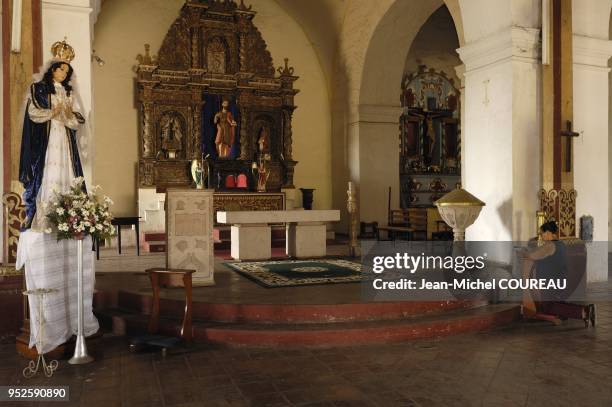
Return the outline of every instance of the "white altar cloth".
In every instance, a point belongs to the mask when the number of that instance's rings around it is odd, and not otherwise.
[[[42,349],[37,346],[37,350],[42,353],[47,353],[68,340],[72,335],[76,335],[78,326],[77,309],[77,242],[73,240],[62,240],[57,243],[55,234],[47,234],[28,230],[20,234],[17,252],[16,268],[20,269],[25,265],[26,286],[28,290],[43,288],[60,290],[45,296],[44,309],[44,343]],[[92,311],[93,290],[95,281],[91,237],[83,239],[83,287],[84,309],[84,335],[88,336],[97,332],[99,328],[98,322]],[[36,340],[38,333],[39,320],[37,300],[34,296],[28,296],[30,315],[30,348],[36,345]]]

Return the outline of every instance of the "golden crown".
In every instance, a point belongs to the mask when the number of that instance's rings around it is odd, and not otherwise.
[[[66,39],[62,41],[58,41],[54,43],[51,47],[51,51],[53,56],[53,60],[58,61],[69,63],[74,59],[75,53],[73,47],[66,43]]]

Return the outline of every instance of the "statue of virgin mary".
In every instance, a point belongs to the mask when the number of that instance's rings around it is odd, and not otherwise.
[[[71,62],[75,55],[73,48],[65,42],[55,42],[51,49],[53,58],[45,64],[40,74],[35,76],[26,96],[19,171],[19,179],[25,189],[23,194],[27,218],[18,243],[16,269],[24,267],[27,290],[50,289],[55,293],[47,295],[44,306],[45,316],[38,315],[39,309],[30,296],[30,348],[36,344],[39,353],[46,353],[64,342],[77,332],[77,290],[76,273],[77,267],[76,242],[72,240],[58,241],[47,218],[50,203],[56,192],[64,193],[68,192],[75,178],[84,176],[77,141],[77,133],[81,127],[87,129],[76,89],[76,80]],[[84,310],[84,336],[94,334],[99,329],[98,322],[92,312],[92,301],[94,281],[93,258],[91,251],[85,250],[83,254]],[[38,327],[41,320],[45,322],[43,339],[38,337]],[[84,242],[84,247],[93,247],[89,235]]]
[[[84,176],[78,149],[76,134],[79,126],[85,122],[72,83],[74,72],[70,63],[74,56],[74,50],[64,41],[53,44],[52,50],[54,57],[47,65],[41,80],[33,83],[30,87],[27,99],[22,136],[19,178],[25,189],[24,196],[27,218],[26,227],[36,231],[48,231],[49,227],[46,219],[45,204],[49,202],[55,190],[63,193],[68,191],[74,178]]]

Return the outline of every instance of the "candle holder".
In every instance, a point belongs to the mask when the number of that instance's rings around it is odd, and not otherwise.
[[[44,313],[44,299],[47,294],[58,292],[57,289],[40,288],[33,290],[23,291],[23,295],[32,296],[38,301],[38,330],[36,340],[36,346],[38,354],[36,361],[31,360],[22,373],[25,378],[33,378],[42,366],[42,373],[47,377],[51,377],[58,366],[58,360],[51,360],[48,364],[42,352],[44,345],[44,326],[45,322]]]

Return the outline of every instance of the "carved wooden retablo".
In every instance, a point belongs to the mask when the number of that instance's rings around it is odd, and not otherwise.
[[[5,263],[11,264],[15,264],[17,255],[17,247],[19,239],[21,227],[24,225],[26,217],[26,211],[20,195],[13,192],[10,192],[3,195],[3,200],[5,211],[5,224],[4,247],[4,255]]]
[[[149,55],[149,46],[145,44],[145,55],[138,55],[137,82],[141,127],[138,176],[140,187],[164,188],[175,186],[189,186],[192,182],[189,170],[191,160],[207,155],[212,164],[208,187],[220,190],[226,187],[224,180],[229,176],[246,175],[249,179],[248,190],[254,190],[252,165],[262,153],[262,134],[266,134],[265,147],[270,161],[268,167],[270,174],[267,185],[267,191],[278,191],[282,188],[293,188],[293,175],[296,162],[292,160],[292,135],[291,122],[294,109],[294,96],[298,91],[293,88],[296,77],[285,59],[285,66],[275,70],[264,40],[252,21],[256,13],[242,2],[211,0],[187,0],[180,13],[166,35],[157,57]],[[232,156],[217,155],[215,143],[220,141],[217,133],[218,124],[212,120],[221,109],[221,100],[229,101],[232,113],[225,130],[232,129]]]

